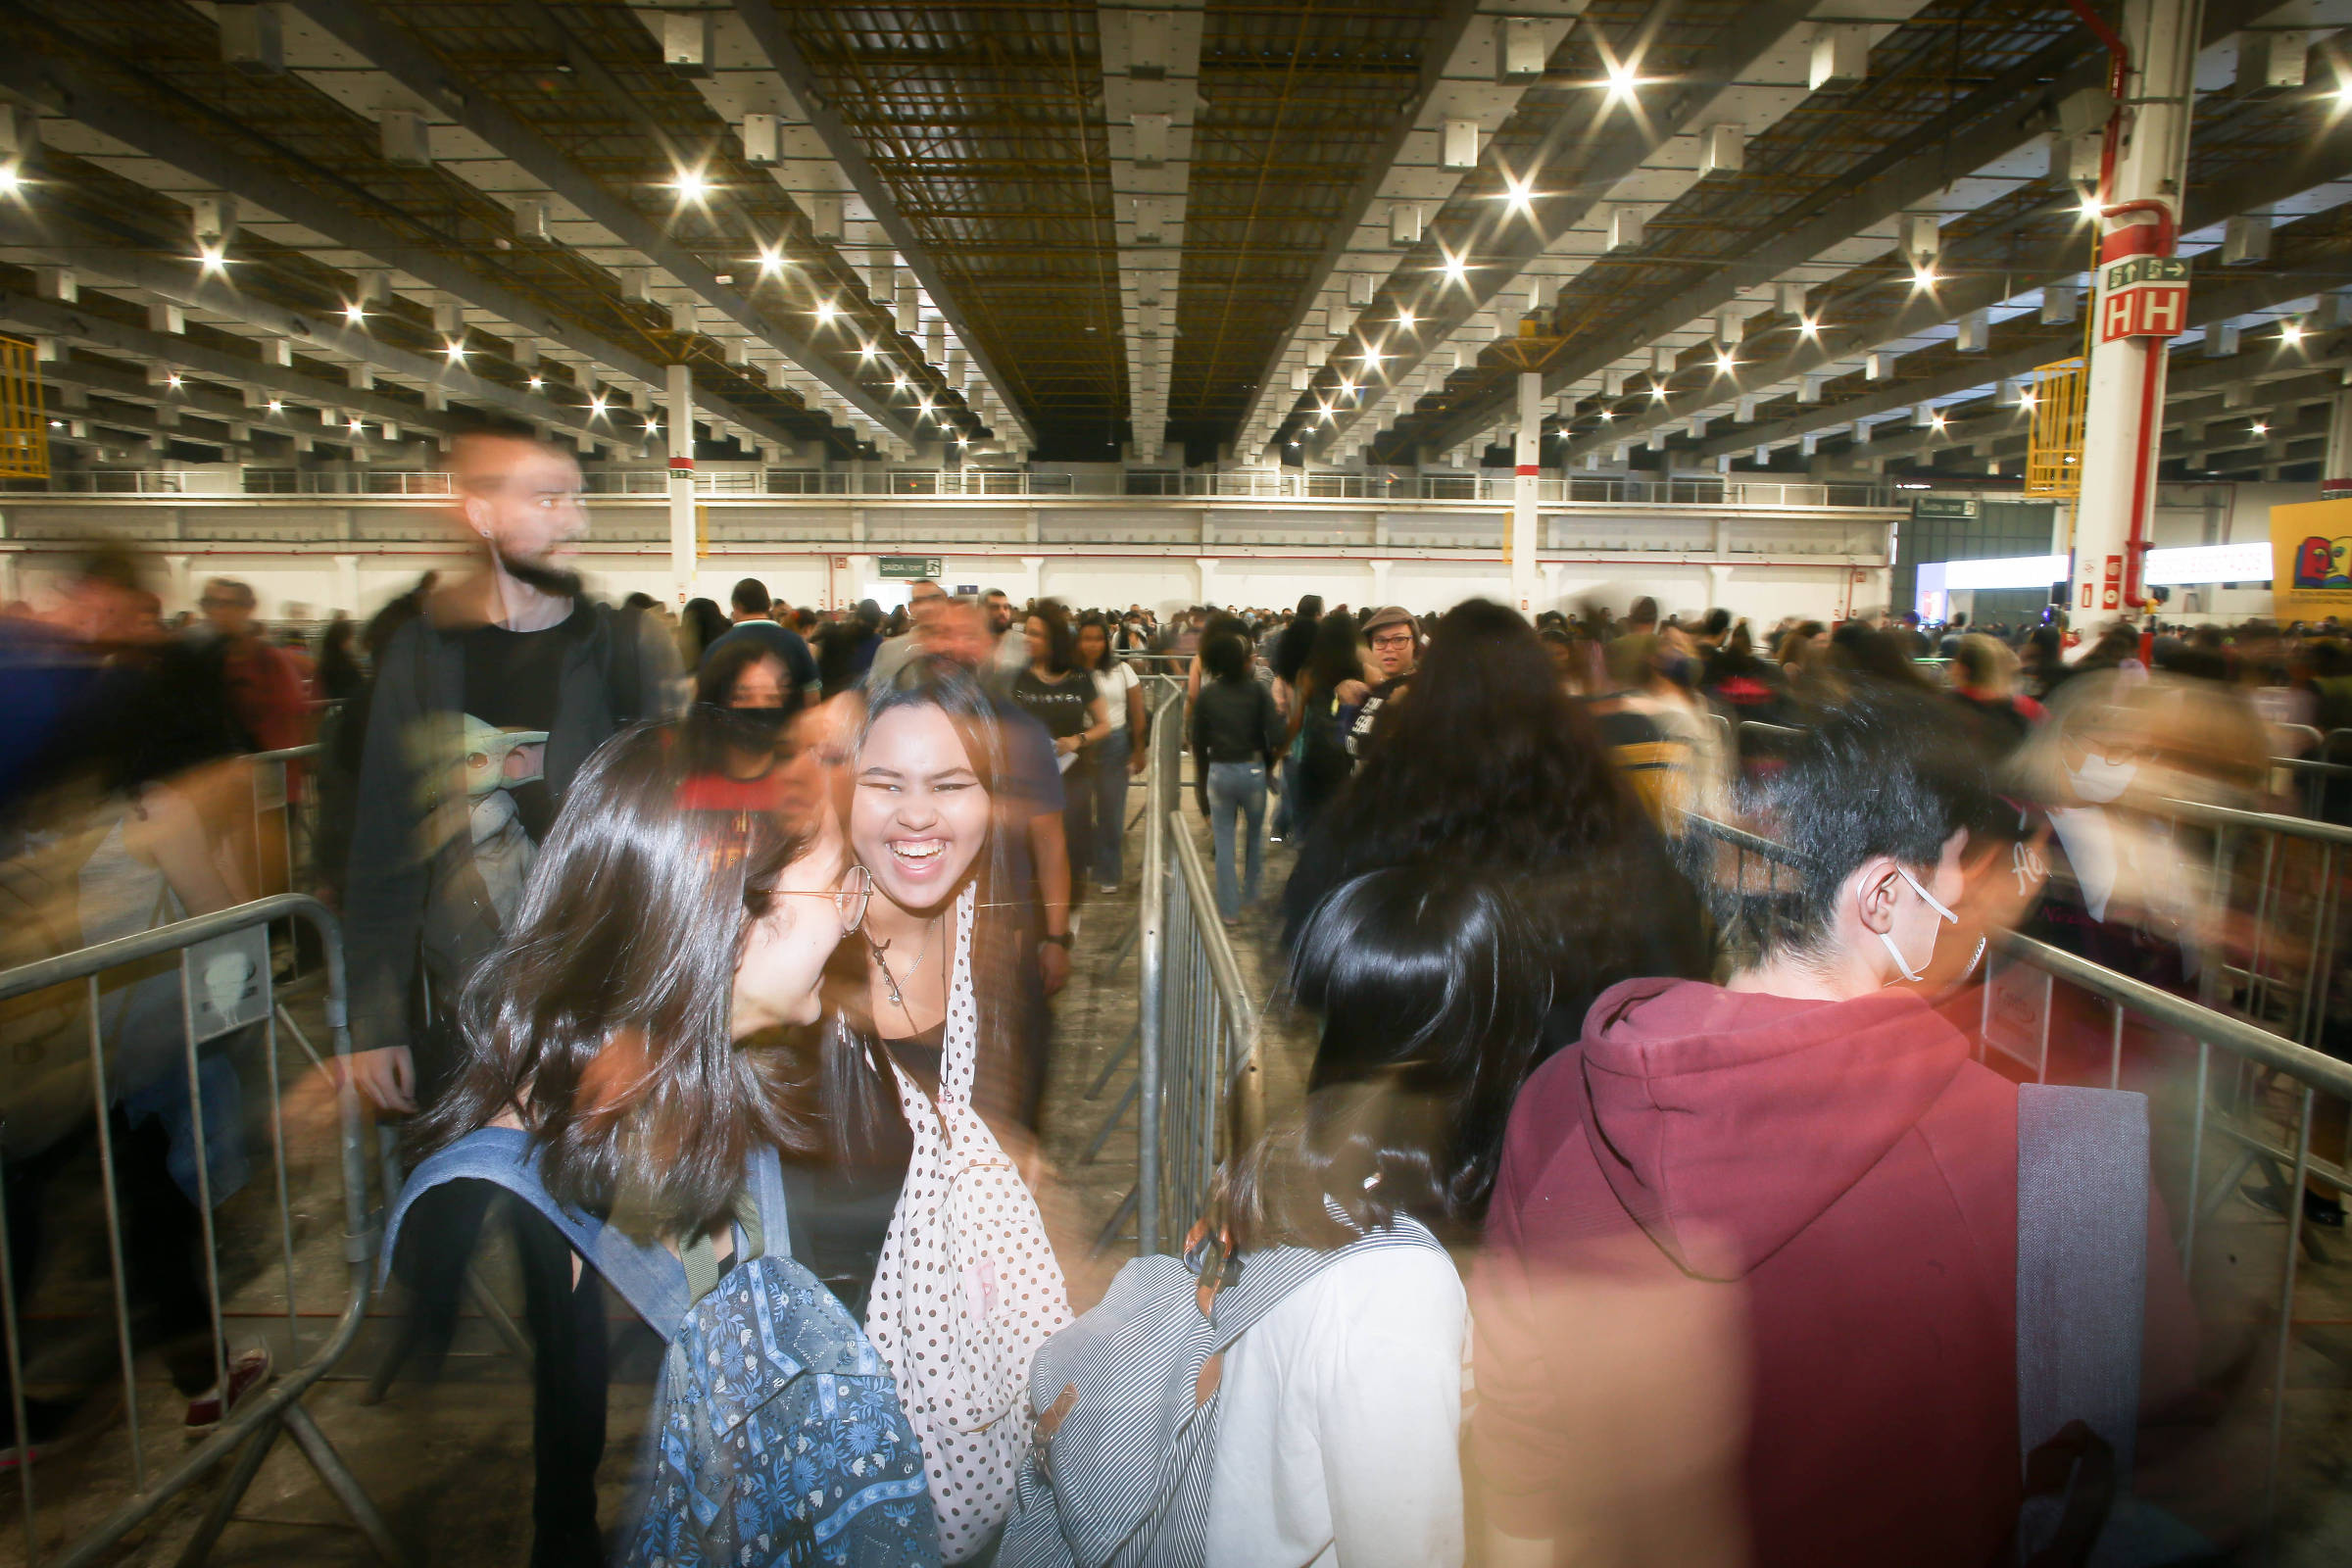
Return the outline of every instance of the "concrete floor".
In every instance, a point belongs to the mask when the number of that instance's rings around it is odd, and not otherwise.
[[[380,1509],[415,1563],[466,1568],[521,1563],[528,1549],[529,1398],[526,1373],[481,1318],[467,1317],[440,1384],[400,1383],[372,1408],[360,1398],[394,1322],[373,1316],[305,1403]],[[1080,1303],[1090,1300],[1133,1248],[1131,1224],[1092,1259],[1093,1245],[1134,1182],[1136,1137],[1130,1108],[1089,1153],[1133,1075],[1132,1054],[1104,1075],[1135,1020],[1136,959],[1118,954],[1134,922],[1141,830],[1131,832],[1129,886],[1116,898],[1089,897],[1078,917],[1072,984],[1056,1004],[1057,1036],[1040,1142],[1058,1178],[1045,1201]],[[2239,1540],[2262,1500],[2283,1225],[2232,1197],[2204,1223],[2195,1265],[2208,1371],[2222,1390],[2191,1424],[2145,1446],[2139,1490],[2228,1542]],[[282,1369],[318,1350],[345,1298],[340,1187],[322,1096],[289,1041],[281,1078],[289,1085],[287,1180],[297,1318],[285,1317],[286,1259],[275,1239],[275,1188],[266,1132],[255,1140],[254,1181],[220,1209],[224,1277],[238,1343],[270,1342]],[[104,1231],[93,1223],[53,1243],[34,1283],[27,1332],[35,1348],[28,1384],[36,1395],[101,1385],[76,1418],[79,1442],[36,1468],[38,1556],[46,1558],[122,1503],[132,1488],[120,1381],[115,1383]],[[2293,1348],[2288,1356],[2278,1552],[2267,1560],[2294,1568],[2341,1568],[2352,1548],[2352,1238],[2323,1232],[2299,1271]],[[368,1565],[377,1560],[291,1443],[278,1442],[211,1556],[219,1564]],[[601,1516],[618,1519],[657,1364],[655,1340],[614,1303],[615,1367]],[[107,1560],[143,1566],[177,1562],[226,1466],[163,1507]],[[139,1360],[139,1423],[150,1479],[186,1457],[176,1398],[152,1355]],[[1236,946],[1249,983],[1262,1004],[1278,981],[1273,906],[1290,860],[1279,846],[1270,853],[1266,899],[1246,916]],[[1268,1114],[1296,1103],[1312,1041],[1297,1020],[1267,1015]],[[0,1478],[0,1568],[26,1561],[24,1508],[13,1478]],[[520,1299],[495,1245],[482,1272],[512,1303]],[[1184,822],[1207,855],[1206,828],[1188,808]],[[316,1001],[295,1004],[297,1018],[315,1018]]]

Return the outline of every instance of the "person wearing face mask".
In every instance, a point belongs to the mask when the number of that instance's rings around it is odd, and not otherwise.
[[[1593,1546],[1656,1529],[1660,1500],[1720,1493],[1745,1501],[1730,1525],[1746,1539],[1727,1557],[1770,1568],[1858,1562],[1977,1568],[1995,1559],[2016,1523],[2022,1489],[2016,1392],[2018,1089],[1972,1056],[1972,1044],[1908,980],[1951,967],[1943,952],[1968,887],[1977,830],[1999,814],[1959,714],[1931,695],[1861,682],[1739,792],[1746,826],[1788,848],[1796,868],[1777,888],[1710,885],[1720,922],[1751,939],[1756,955],[1720,985],[1694,980],[1627,980],[1597,998],[1580,1043],[1538,1069],[1514,1104],[1471,1300],[1478,1336],[1472,1448],[1487,1489],[1490,1564],[1548,1563],[1562,1537],[1610,1559],[1641,1556]],[[1629,1455],[1623,1492],[1592,1477],[1589,1387],[1643,1360],[1686,1408],[1718,1409],[1664,1477],[1640,1478],[1641,1455]],[[1702,1387],[1682,1383],[1691,1347],[1675,1333],[1636,1334],[1594,1349],[1555,1308],[1594,1278],[1705,1297],[1729,1334]],[[2150,1407],[2190,1386],[2195,1326],[2160,1201],[2150,1201],[2145,1396]]]
[[[790,726],[801,709],[798,694],[782,659],[749,639],[715,651],[699,671],[688,727],[700,772],[698,786],[706,795],[718,791],[758,808],[774,809]]]

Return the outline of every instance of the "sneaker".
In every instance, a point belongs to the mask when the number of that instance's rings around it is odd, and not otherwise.
[[[2341,1199],[2326,1198],[2306,1188],[2303,1197],[2303,1212],[2306,1223],[2329,1229],[2343,1229],[2347,1220]],[[2253,1206],[2277,1218],[2285,1219],[2285,1211],[2278,1189],[2270,1186],[2240,1186],[2239,1196]]]
[[[249,1395],[265,1383],[270,1374],[271,1358],[269,1349],[265,1347],[242,1352],[229,1366],[225,1399],[217,1388],[188,1401],[183,1430],[192,1438],[207,1435]]]
[[[64,1402],[27,1397],[25,1401],[26,1424],[29,1431],[30,1442],[10,1441],[0,1451],[0,1474],[12,1473],[24,1465],[36,1463],[56,1449],[74,1407]],[[5,1403],[0,1403],[0,1422],[6,1419]]]

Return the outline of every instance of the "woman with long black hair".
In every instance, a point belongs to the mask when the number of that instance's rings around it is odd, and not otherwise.
[[[816,1022],[826,958],[863,917],[869,879],[851,861],[830,812],[797,832],[768,811],[695,808],[691,752],[676,728],[640,726],[605,742],[576,775],[505,938],[467,982],[458,1012],[467,1050],[458,1077],[418,1125],[425,1145],[442,1149],[485,1127],[523,1133],[546,1193],[562,1204],[662,1241],[708,1290],[730,1257],[750,1162],[759,1151],[816,1148],[815,1119],[795,1088],[806,1070],[775,1029]],[[602,1562],[593,1480],[606,1436],[608,1328],[601,1286],[554,1227],[534,1220],[514,1227],[534,1346],[534,1565]],[[429,1248],[435,1230],[419,1224],[408,1250]]]
[[[1713,960],[1697,895],[1674,864],[1660,835],[1615,770],[1582,707],[1562,689],[1555,668],[1532,627],[1513,611],[1489,601],[1471,599],[1441,617],[1405,701],[1391,705],[1365,758],[1337,799],[1319,812],[1284,895],[1286,942],[1295,942],[1325,896],[1355,874],[1387,866],[1479,868],[1523,879],[1522,901],[1551,972],[1553,1000],[1544,1027],[1543,1055],[1579,1039],[1588,1006],[1606,987],[1635,976],[1708,977]]]
[[[1440,868],[1390,868],[1351,879],[1321,905],[1301,937],[1289,978],[1292,999],[1321,1021],[1305,1106],[1219,1173],[1207,1221],[1220,1252],[1240,1258],[1238,1309],[1257,1314],[1222,1356],[1206,1515],[1205,1560],[1227,1568],[1460,1564],[1465,1553],[1458,1443],[1468,1303],[1448,1248],[1476,1246],[1495,1177],[1509,1106],[1533,1065],[1551,994],[1551,973],[1509,880]]]

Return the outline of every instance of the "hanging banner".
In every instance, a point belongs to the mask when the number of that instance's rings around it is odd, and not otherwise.
[[[2352,618],[2352,500],[2334,500],[2274,507],[2270,510],[2275,616],[2279,622],[2319,620],[2329,615]]]

